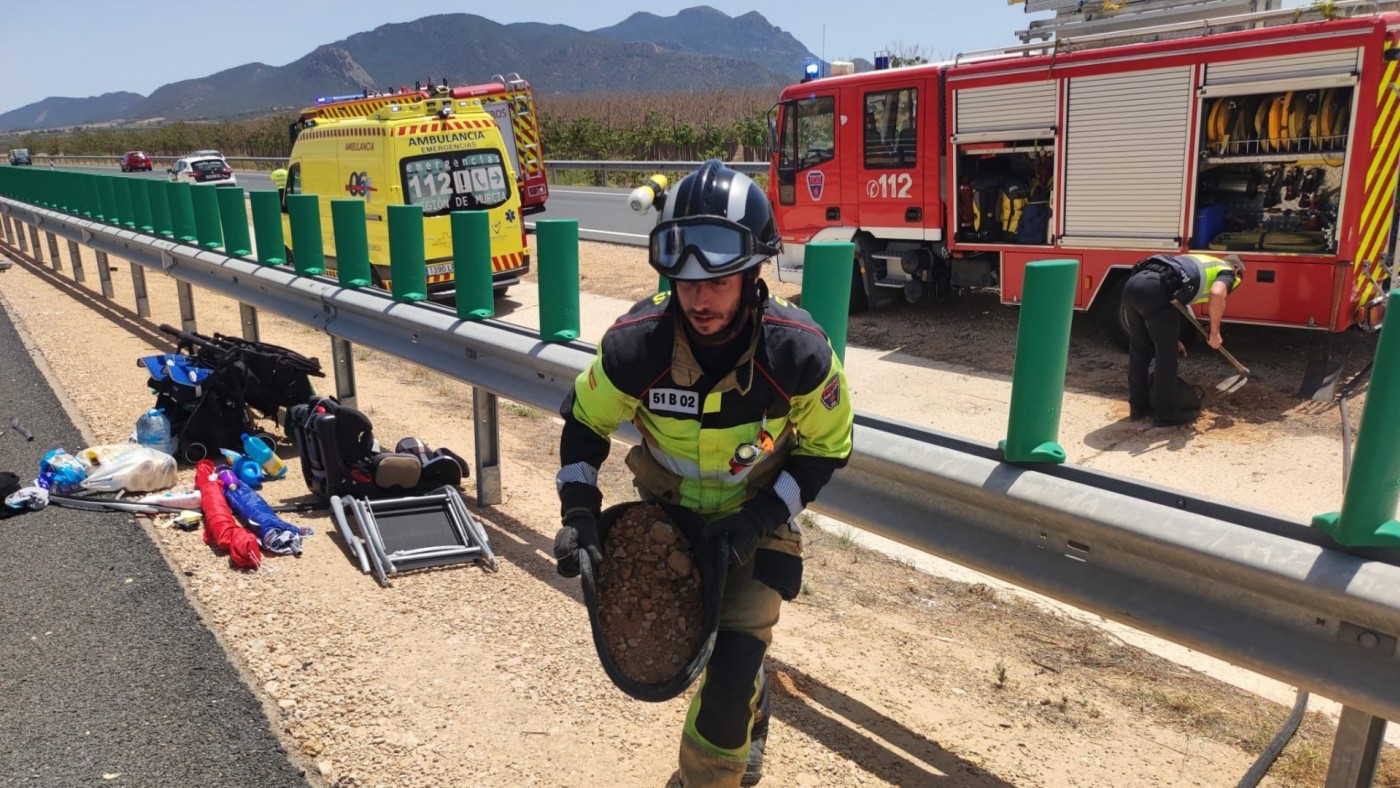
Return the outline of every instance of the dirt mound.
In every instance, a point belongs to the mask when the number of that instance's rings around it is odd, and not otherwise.
[[[648,504],[631,507],[620,516],[608,533],[598,580],[598,605],[605,647],[620,670],[638,683],[655,684],[675,677],[695,653],[702,634],[702,590],[700,577],[688,542],[659,506]]]

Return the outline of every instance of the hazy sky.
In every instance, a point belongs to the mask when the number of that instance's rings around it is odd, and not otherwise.
[[[0,29],[0,113],[52,96],[86,97],[114,91],[131,91],[146,95],[166,83],[204,76],[253,61],[280,67],[327,43],[382,25],[442,13],[474,13],[501,23],[529,21],[562,24],[586,30],[614,25],[638,10],[669,17],[684,8],[705,4],[734,16],[755,10],[821,56],[825,29],[825,58],[866,57],[897,42],[935,56],[1017,43],[1013,33],[1034,18],[1003,0],[812,0],[765,4],[749,1],[642,2],[638,0],[535,0],[528,2],[489,3],[442,0],[395,0],[381,4],[325,0],[247,0],[214,6],[215,12],[184,0],[46,0],[5,0],[0,6],[15,6]]]

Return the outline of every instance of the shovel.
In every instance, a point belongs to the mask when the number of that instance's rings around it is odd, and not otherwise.
[[[1251,374],[1249,369],[1243,366],[1223,345],[1217,349],[1236,370],[1237,374],[1227,377],[1216,385],[1215,389],[1223,394],[1230,394],[1237,391],[1247,383]],[[1209,341],[1209,335],[1196,318],[1184,305],[1173,299],[1172,303],[1195,328]]]

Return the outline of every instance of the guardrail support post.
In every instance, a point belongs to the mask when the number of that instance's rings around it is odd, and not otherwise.
[[[131,262],[130,266],[136,310],[139,317],[148,318],[151,314],[144,269],[138,264]]]
[[[217,204],[226,253],[231,256],[246,257],[253,251],[248,229],[248,211],[243,189],[236,187],[216,187]]]
[[[489,215],[484,211],[454,211],[450,216],[453,245],[454,273],[456,288],[456,314],[462,320],[479,320],[491,318],[495,314],[490,244]]]
[[[424,248],[423,213],[421,205],[387,205],[390,246],[390,282],[393,299],[399,302],[417,302],[427,299],[426,267]]]
[[[477,468],[477,506],[498,505],[502,500],[499,430],[498,397],[493,393],[474,386],[472,395],[474,426],[475,457]]]
[[[1386,727],[1386,721],[1349,706],[1343,706],[1331,755],[1325,788],[1370,788],[1373,783]]]
[[[332,336],[332,362],[336,391],[336,397],[341,403],[350,407],[356,407],[357,396],[354,367],[353,350],[352,344],[343,338]]]
[[[262,190],[250,193],[258,262],[263,265],[279,265],[287,262],[285,254],[286,249],[281,220],[281,204],[278,192]]]
[[[323,274],[325,269],[324,252],[319,211],[319,201],[316,194],[287,194],[286,199],[292,238],[292,261],[297,274],[305,276]]]
[[[1346,483],[1341,511],[1317,515],[1312,520],[1313,527],[1325,531],[1338,543],[1350,547],[1400,547],[1400,522],[1396,518],[1397,503],[1400,499],[1400,454],[1396,450],[1400,437],[1400,413],[1393,407],[1400,397],[1400,339],[1382,332],[1377,345],[1371,381],[1358,430],[1350,476]],[[1387,309],[1400,309],[1400,291],[1393,290],[1387,298]]]
[[[214,250],[223,246],[223,236],[220,223],[219,198],[216,191],[221,188],[210,184],[199,184],[191,187],[191,192],[198,245],[204,249]]]
[[[85,272],[81,258],[79,246],[76,241],[68,240],[68,250],[73,271],[73,275],[75,282],[81,283],[85,282]]]
[[[36,225],[29,225],[28,229],[31,251],[31,255],[35,261],[41,264],[45,262],[43,253],[40,247],[38,229]]]
[[[240,310],[240,319],[242,331],[243,339],[256,342],[260,340],[260,329],[258,319],[258,312],[256,307],[240,302],[239,306]]]
[[[57,272],[61,271],[61,260],[57,238],[52,232],[45,231],[52,269]]]
[[[177,290],[182,330],[193,333],[197,331],[193,286],[188,282],[181,280],[177,280]]]
[[[0,226],[2,226],[6,244],[14,246],[11,219],[7,213],[0,217]]]
[[[112,283],[109,260],[106,252],[100,251],[95,251],[95,265],[97,269],[102,295],[106,298],[110,299],[114,297],[114,287]]]
[[[539,338],[546,342],[570,342],[580,336],[580,309],[578,247],[578,220],[553,219],[536,222],[537,252],[536,268],[539,288]]]
[[[373,282],[369,259],[364,201],[358,198],[331,199],[331,211],[336,254],[336,270],[339,283],[346,288],[369,287]]]
[[[852,273],[855,262],[855,244],[850,242],[818,242],[807,245],[804,258],[804,273],[802,286],[801,305],[825,331],[836,354],[844,362],[848,325]]]
[[[1058,440],[1078,266],[1076,259],[1034,261],[1026,266],[1023,301],[1019,318],[1010,404],[1008,438],[999,444],[1005,461],[1024,463],[1064,463],[1066,455]]]

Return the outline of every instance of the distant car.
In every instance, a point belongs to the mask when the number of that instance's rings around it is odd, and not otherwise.
[[[193,156],[179,159],[173,167],[168,169],[171,181],[195,184],[213,184],[219,186],[237,186],[237,180],[231,168],[223,158],[211,156]]]
[[[199,150],[192,152],[189,156],[189,158],[200,157],[209,157],[224,158],[221,152],[217,150],[206,149],[204,150]]]
[[[145,171],[152,171],[152,163],[150,158],[144,152],[138,151],[130,151],[124,154],[120,164],[122,172]]]
[[[9,163],[14,166],[27,165],[32,165],[32,161],[29,149],[13,149],[9,151]]]

